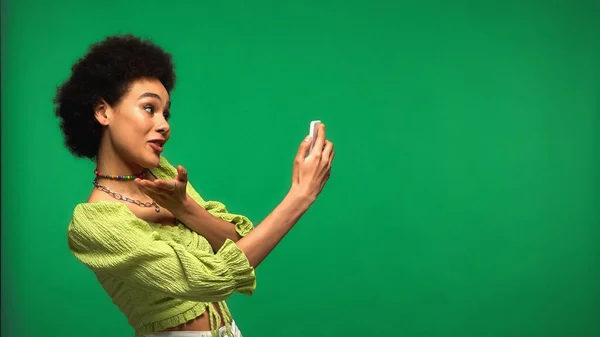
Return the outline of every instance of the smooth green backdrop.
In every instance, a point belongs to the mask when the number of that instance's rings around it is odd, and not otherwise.
[[[247,214],[257,225],[280,201],[288,189],[293,156],[312,119],[323,119],[337,148],[332,177],[321,197],[258,270],[258,291],[250,298],[237,294],[228,301],[245,337],[306,336],[487,336],[600,337],[600,128],[600,1],[228,1],[200,2],[32,0],[2,2],[2,335],[8,337],[64,336],[131,336],[132,331],[91,274],[68,253],[65,231],[74,205],[87,199],[93,177],[93,163],[75,159],[64,148],[51,102],[56,86],[65,79],[72,63],[85,52],[88,45],[112,33],[129,32],[153,39],[175,55],[179,81],[173,96],[172,139],[165,153],[171,162],[187,166],[190,178],[205,198],[224,202],[232,212]]]

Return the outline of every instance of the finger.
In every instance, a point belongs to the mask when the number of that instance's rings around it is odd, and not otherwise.
[[[326,140],[325,146],[322,153],[322,157],[328,160],[330,157],[332,150],[333,152],[334,144],[330,141]]]
[[[325,144],[326,137],[325,132],[325,126],[324,124],[320,124],[318,134],[314,144],[313,149],[311,152],[313,152],[317,155],[320,155]]]
[[[329,159],[328,170],[331,171],[332,165],[332,163],[334,159],[335,155],[335,151],[332,151],[331,155]]]
[[[299,169],[299,165],[304,161],[310,148],[310,145],[312,141],[312,137],[309,135],[305,137],[305,138],[300,145],[296,156],[294,160],[292,172],[292,185],[298,182]]]
[[[299,160],[304,160],[310,147],[311,142],[313,138],[309,135],[304,139],[300,145],[295,159],[298,161]]]
[[[136,178],[134,181],[139,187],[147,189],[151,187],[152,186],[152,182],[148,180],[144,179]]]
[[[180,182],[185,184],[186,182],[187,184],[188,178],[187,171],[183,166],[179,165],[177,169],[178,174],[177,179]]]
[[[154,181],[155,186],[163,192],[168,191],[166,192],[171,192],[175,190],[177,186],[176,180],[171,180],[167,181],[158,179]]]
[[[330,177],[330,172],[328,172],[325,176],[323,180],[321,182],[320,186],[321,190],[322,190],[328,181]]]
[[[156,183],[156,181],[143,180],[139,183],[141,191],[150,196],[154,198],[158,195],[162,195],[166,194],[164,190]]]
[[[136,182],[139,186],[140,190],[145,194],[153,198],[157,193],[155,189],[155,188],[150,187],[149,182],[150,181],[145,180],[141,180],[137,181],[136,179]]]

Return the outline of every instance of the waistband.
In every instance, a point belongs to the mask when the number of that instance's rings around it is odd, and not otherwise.
[[[161,332],[157,332],[143,336],[146,337],[213,337],[212,331],[163,331]],[[242,337],[241,333],[234,320],[231,320],[229,326],[233,337]],[[218,337],[228,337],[227,328],[225,326],[218,328]]]

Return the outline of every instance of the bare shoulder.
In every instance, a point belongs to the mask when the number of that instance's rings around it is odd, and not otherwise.
[[[127,202],[123,200],[119,199],[112,195],[104,192],[96,188],[91,192],[87,201],[88,204],[91,204],[99,202],[105,202],[117,204],[121,204],[125,206],[136,216],[141,218],[133,204]]]
[[[99,201],[113,201],[120,202],[116,198],[95,188],[94,188],[90,194],[87,201],[89,203],[91,203]]]
[[[171,226],[176,225],[176,220],[171,212],[161,206],[159,212],[156,211],[154,206],[143,207],[139,205],[116,198],[112,195],[96,188],[91,193],[88,200],[88,203],[101,202],[113,202],[125,205],[133,215],[137,218],[148,222]]]

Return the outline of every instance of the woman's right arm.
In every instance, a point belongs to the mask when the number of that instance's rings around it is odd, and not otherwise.
[[[250,295],[256,287],[254,270],[284,237],[314,201],[327,181],[333,156],[333,144],[324,140],[324,132],[320,132],[323,136],[317,139],[313,151],[306,157],[310,143],[306,142],[301,145],[295,161],[290,192],[278,206],[255,228],[236,242],[228,239],[217,252],[213,253],[199,249],[187,248],[180,242],[165,241],[145,222],[137,218],[122,204],[113,202],[78,206],[69,230],[68,240],[71,251],[79,260],[96,272],[107,273],[151,291],[158,291],[176,297],[208,302],[220,301],[228,297],[235,291]]]
[[[292,186],[289,192],[282,202],[255,228],[235,243],[247,257],[252,267],[257,267],[293,227],[316,199],[322,190],[330,175],[331,165],[334,155],[333,144],[325,138],[325,127],[322,123],[313,150],[307,155],[311,140],[307,137],[300,146],[294,162],[294,167],[292,177]]]
[[[246,256],[251,266],[255,268],[259,265],[299,220],[300,218],[309,207],[311,203],[309,198],[298,193],[291,191],[278,206],[255,228],[244,237],[237,241],[236,244],[239,248]]]
[[[329,178],[332,161],[334,157],[333,144],[326,139],[325,127],[322,123],[312,151],[308,153],[312,139],[307,137],[300,145],[295,158],[293,167],[291,188],[281,203],[259,224],[242,238],[235,240],[236,244],[247,257],[252,267],[256,268],[292,228],[317,198]],[[205,237],[216,252],[227,238],[226,231],[235,233],[230,224],[212,216],[201,207],[189,198],[184,198],[185,194],[183,189],[179,198],[168,193],[161,193],[161,187],[148,188],[154,183],[144,182],[143,190],[164,207],[168,208],[174,215],[191,229]],[[187,183],[187,173],[182,171],[177,178],[183,187]],[[172,186],[170,182],[160,182],[159,185]]]

